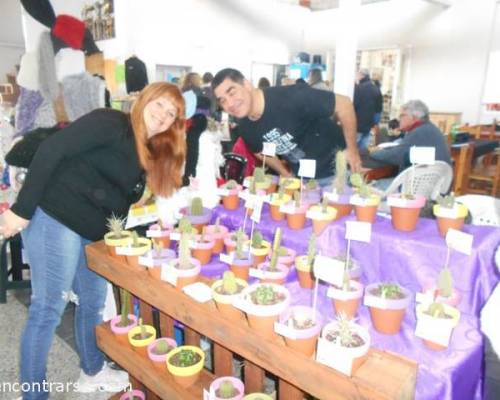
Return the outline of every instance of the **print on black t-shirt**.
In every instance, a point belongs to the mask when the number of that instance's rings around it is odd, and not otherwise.
[[[297,144],[294,141],[294,136],[289,133],[283,133],[280,128],[275,128],[268,132],[263,135],[263,142],[271,142],[276,144],[276,154],[285,158],[288,162],[293,163],[298,163],[300,159],[304,158],[305,152],[299,148]]]

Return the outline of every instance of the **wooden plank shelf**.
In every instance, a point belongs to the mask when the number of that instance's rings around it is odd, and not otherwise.
[[[261,390],[263,371],[268,371],[279,378],[278,395],[280,400],[299,399],[305,392],[319,399],[387,399],[401,400],[414,398],[417,364],[413,361],[393,353],[370,349],[367,360],[352,377],[348,377],[298,353],[286,346],[283,340],[270,341],[263,338],[255,331],[249,328],[245,321],[236,321],[228,320],[218,312],[213,302],[200,304],[167,283],[155,279],[144,269],[139,269],[111,257],[107,253],[103,241],[89,245],[86,249],[89,267],[93,270],[118,286],[126,289],[145,302],[160,310],[160,320],[176,320],[188,327],[187,331],[201,334],[209,338],[214,342],[215,373],[226,373],[229,369],[227,352],[240,355],[245,361],[249,382],[244,382],[254,390]],[[145,377],[142,372],[137,378],[162,398],[175,400],[176,396],[164,397],[155,386],[149,386],[148,382],[160,380],[156,377]],[[115,360],[133,375],[136,368],[130,360]],[[225,365],[217,365],[217,360],[223,360]],[[205,283],[210,283],[207,279],[201,278]]]

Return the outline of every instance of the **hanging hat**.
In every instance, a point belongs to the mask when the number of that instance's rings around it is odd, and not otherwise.
[[[69,15],[59,15],[56,19],[55,23],[51,30],[52,36],[53,36],[61,40],[70,47],[76,50],[78,50],[82,48],[83,41],[85,32],[85,26],[84,22],[76,18]]]
[[[23,7],[29,15],[42,24],[49,28],[55,25],[56,17],[54,11],[49,1],[45,0],[21,0]]]

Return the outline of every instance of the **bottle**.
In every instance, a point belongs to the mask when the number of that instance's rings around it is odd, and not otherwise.
[[[454,123],[451,128],[450,131],[451,139],[451,143],[455,143],[456,139],[456,136],[458,132],[458,124]]]

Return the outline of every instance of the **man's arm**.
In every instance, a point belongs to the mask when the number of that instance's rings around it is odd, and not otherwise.
[[[359,172],[361,169],[361,160],[357,146],[357,134],[356,119],[353,104],[348,97],[339,94],[335,94],[335,113],[342,125],[342,126],[347,147],[346,150],[346,154],[347,160],[353,172]]]
[[[279,158],[266,156],[266,165],[268,166],[280,175],[286,177],[291,177],[293,176],[290,171],[287,170]],[[260,153],[254,153],[255,157],[259,160],[262,161],[264,156]]]

